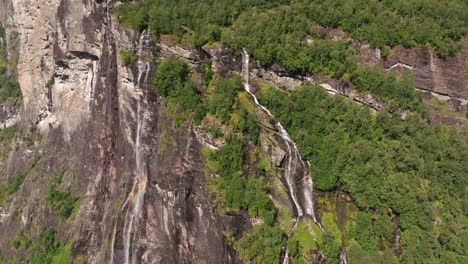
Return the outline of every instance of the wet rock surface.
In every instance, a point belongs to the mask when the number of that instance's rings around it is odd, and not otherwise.
[[[67,186],[72,194],[80,197],[80,205],[73,219],[63,224],[57,232],[62,243],[70,242],[72,246],[72,258],[83,263],[125,263],[134,259],[139,263],[235,263],[239,262],[223,233],[228,230],[239,232],[248,227],[251,220],[243,214],[219,215],[213,203],[213,198],[205,187],[206,178],[201,151],[203,144],[221,148],[223,142],[216,142],[188,122],[176,127],[164,107],[163,101],[141,82],[150,78],[157,66],[157,56],[176,56],[187,61],[197,71],[205,58],[212,58],[214,70],[224,76],[231,72],[242,73],[242,56],[233,54],[221,46],[199,49],[178,46],[162,40],[160,55],[149,48],[145,50],[145,57],[149,58],[143,72],[135,63],[131,68],[124,67],[119,54],[123,50],[138,49],[140,34],[120,28],[110,15],[111,11],[106,1],[38,0],[0,0],[0,22],[5,25],[8,34],[19,31],[19,52],[18,75],[24,100],[19,117],[15,115],[11,104],[1,104],[0,109],[0,126],[9,126],[12,119],[40,135],[27,140],[21,137],[15,138],[11,144],[11,150],[0,165],[0,179],[4,180],[30,168],[34,168],[17,193],[0,206],[0,234],[1,253],[6,259],[16,255],[7,244],[23,229],[37,236],[40,227],[57,227],[61,220],[44,202],[45,193],[50,183],[59,172],[72,171],[75,178]],[[445,60],[436,57],[428,50],[407,51],[403,49],[394,51],[384,64],[387,69],[396,63],[408,64],[415,68],[418,87],[452,97],[467,98],[466,82],[460,76],[467,62],[462,55]],[[278,66],[264,69],[251,60],[250,73],[253,78],[260,78],[284,89],[294,89],[305,79],[321,85],[328,91],[350,97],[354,100],[378,109],[384,105],[370,96],[360,94],[346,83],[314,75],[292,76]],[[270,141],[261,148],[277,168],[285,162],[286,146],[280,144],[281,139],[272,137]],[[10,216],[18,209],[22,209],[16,220]],[[145,126],[138,131],[138,122],[144,122]],[[136,203],[128,209],[127,200]],[[137,147],[137,138],[140,132],[142,136]],[[137,209],[137,217],[129,217]],[[164,134],[172,136],[169,142]]]
[[[145,86],[140,87],[140,78],[149,79],[156,66],[155,59],[150,62],[144,76],[140,76],[138,67],[124,68],[118,54],[119,50],[138,48],[139,35],[119,28],[112,20],[106,2],[88,1],[16,1],[9,3],[2,0],[2,6],[11,6],[14,12],[1,15],[10,26],[21,32],[20,43],[19,80],[24,97],[23,108],[23,125],[37,127],[42,134],[44,143],[36,153],[40,158],[35,169],[35,177],[27,178],[18,193],[9,199],[1,210],[2,222],[0,226],[2,255],[7,258],[15,254],[7,245],[22,229],[36,236],[40,227],[58,228],[59,219],[44,202],[45,193],[51,181],[59,171],[73,171],[76,177],[73,185],[69,186],[71,192],[80,198],[80,206],[73,219],[57,231],[62,243],[72,243],[72,257],[85,263],[125,263],[134,260],[140,263],[226,263],[237,262],[232,250],[226,243],[223,232],[235,225],[237,230],[242,230],[245,222],[241,216],[219,216],[211,204],[212,198],[205,188],[205,178],[200,151],[201,145],[197,140],[191,125],[175,127],[165,111],[161,100]],[[124,233],[128,231],[128,211],[124,205],[138,181],[137,158],[144,163],[147,181],[138,218],[134,218],[130,245],[126,242]],[[26,149],[20,146],[17,151],[12,152],[0,177],[4,179],[24,170],[33,163],[34,158],[24,156]],[[135,148],[137,124],[142,118],[146,124],[139,148]],[[162,154],[159,150],[168,144],[162,134],[163,129],[174,139]],[[9,217],[16,208],[22,208],[19,218],[25,220],[21,222]],[[144,105],[147,111],[143,115],[139,105]],[[7,110],[2,111],[2,118],[7,116]]]

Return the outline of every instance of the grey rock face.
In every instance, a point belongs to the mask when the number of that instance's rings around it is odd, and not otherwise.
[[[154,54],[147,50],[145,56],[152,58],[143,77],[138,68],[129,69],[123,66],[118,51],[138,48],[138,34],[120,28],[111,17],[106,1],[30,0],[9,1],[1,0],[1,19],[7,26],[7,33],[18,31],[20,56],[18,65],[19,79],[23,96],[22,121],[25,126],[38,128],[47,144],[31,151],[42,157],[35,170],[38,176],[33,180],[26,179],[19,192],[7,201],[7,209],[1,209],[2,221],[0,225],[2,256],[9,257],[14,255],[7,242],[23,229],[36,235],[34,226],[59,228],[58,219],[45,205],[44,196],[48,185],[59,171],[70,170],[76,174],[75,183],[69,186],[71,192],[80,198],[80,207],[72,221],[65,224],[58,232],[61,242],[71,242],[73,259],[87,263],[122,263],[134,259],[139,263],[187,263],[192,262],[223,263],[236,262],[236,257],[225,241],[223,231],[234,225],[241,231],[245,221],[242,216],[219,216],[211,205],[212,198],[204,186],[205,177],[200,152],[201,145],[197,140],[191,126],[174,127],[171,120],[164,111],[160,100],[139,81],[150,77],[156,68]],[[145,169],[145,185],[138,217],[130,225],[125,201],[134,197],[133,186],[139,186],[139,161]],[[1,179],[23,170],[32,161],[25,156],[25,163],[17,163],[27,150],[20,146],[12,153]],[[15,207],[25,208],[21,216],[26,221],[18,222],[8,217]],[[164,154],[158,151],[168,144],[162,135],[164,131],[173,137],[173,143]],[[143,120],[146,124],[137,148],[137,120]],[[11,7],[8,12],[3,12],[3,6]],[[129,244],[126,234],[132,235]],[[128,225],[136,227],[129,232]]]

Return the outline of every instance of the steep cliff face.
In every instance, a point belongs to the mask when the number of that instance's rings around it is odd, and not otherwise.
[[[468,65],[468,55],[465,48],[459,53],[451,57],[444,57],[437,55],[435,51],[429,47],[422,47],[410,49],[399,46],[392,48],[386,58],[382,57],[379,49],[371,49],[369,45],[359,45],[360,49],[360,61],[364,64],[376,65],[383,68],[387,71],[394,71],[401,73],[408,71],[414,75],[416,87],[424,94],[430,98],[434,97],[439,100],[449,102],[453,105],[453,111],[463,112],[468,102],[468,71],[466,70]]]
[[[467,73],[465,69],[467,65],[466,58],[466,54],[460,53],[452,57],[440,57],[431,49],[427,47],[414,49],[407,49],[400,47],[392,49],[391,55],[383,62],[385,69],[396,68],[408,68],[414,72],[416,85],[420,89],[429,91],[443,96],[444,95],[456,100],[466,103],[466,98],[468,98],[467,81]]]
[[[109,1],[37,0],[0,0],[0,22],[5,26],[7,35],[18,34],[18,80],[23,98],[19,113],[10,105],[4,104],[0,110],[0,126],[19,127],[15,136],[6,141],[0,153],[0,181],[22,178],[22,183],[0,203],[0,254],[6,259],[17,257],[20,262],[29,256],[25,248],[12,246],[11,242],[25,236],[36,237],[46,228],[53,228],[60,243],[70,247],[71,257],[76,263],[234,263],[241,262],[226,241],[225,232],[235,230],[239,232],[255,223],[244,214],[219,215],[207,188],[202,153],[203,145],[214,147],[221,145],[190,122],[176,124],[161,98],[150,91],[149,83],[157,65],[159,57],[177,56],[188,62],[196,71],[201,71],[203,59],[210,58],[213,62],[213,69],[222,76],[231,72],[242,73],[242,58],[221,47],[199,49],[178,46],[162,40],[160,54],[154,50],[154,39],[146,32],[141,34],[121,28],[113,19]],[[387,69],[399,63],[406,64],[415,69],[417,81],[421,88],[461,100],[466,105],[466,81],[458,75],[463,71],[463,56],[443,61],[426,50],[395,50],[383,64]],[[250,73],[253,78],[262,79],[284,89],[295,89],[304,79],[319,84],[330,93],[340,94],[378,110],[384,105],[368,94],[360,94],[346,83],[313,75],[291,76],[281,68],[264,69],[252,61]],[[262,135],[268,139],[261,149],[277,168],[284,166],[287,148],[271,129],[271,123],[264,120]],[[74,214],[65,219],[52,208],[46,197],[56,178],[61,179],[55,187],[77,198]],[[137,63],[131,68],[125,67],[120,54],[124,50],[136,50]],[[292,212],[293,206],[288,195],[282,197],[277,193],[288,192],[281,185],[272,195]]]
[[[18,78],[23,96],[23,106],[21,110],[21,126],[39,129],[40,138],[37,132],[26,132],[17,135],[10,144],[17,149],[10,154],[0,176],[4,181],[24,171],[29,172],[18,191],[8,197],[2,205],[1,233],[2,255],[5,259],[13,257],[25,257],[24,252],[10,247],[8,242],[18,237],[19,232],[35,238],[45,228],[55,228],[61,243],[71,245],[73,258],[79,263],[128,263],[137,261],[147,263],[177,263],[196,260],[211,263],[224,263],[235,261],[222,233],[226,226],[237,225],[243,221],[239,216],[219,217],[212,209],[209,193],[204,189],[203,163],[200,156],[200,143],[196,140],[192,125],[174,126],[161,104],[160,99],[149,93],[147,83],[156,65],[152,49],[139,47],[139,36],[119,28],[113,21],[106,2],[102,1],[1,1],[1,17],[9,35],[16,30],[19,34],[19,47]],[[59,187],[80,198],[75,215],[66,222],[49,208],[45,200],[46,193],[57,174],[65,178]],[[124,68],[119,58],[118,50],[143,48],[144,67]],[[21,142],[34,133],[32,145]]]

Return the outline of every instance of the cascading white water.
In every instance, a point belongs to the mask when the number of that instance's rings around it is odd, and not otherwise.
[[[320,228],[323,232],[325,230],[317,219],[315,215],[313,197],[313,184],[309,172],[309,162],[305,163],[301,156],[295,143],[291,138],[289,134],[279,121],[275,121],[275,128],[277,129],[287,148],[287,162],[284,175],[290,194],[292,200],[296,208],[298,218],[303,217],[305,208],[305,214],[311,216],[313,220]],[[256,105],[266,113],[274,120],[276,120],[271,112],[259,102],[256,96],[250,89],[249,63],[250,57],[247,51],[243,48],[242,57],[242,71],[244,88],[252,97]],[[300,178],[301,180],[304,203],[304,206],[302,206],[297,196],[297,187],[295,183],[295,178]]]
[[[114,223],[114,226],[111,238],[111,245],[110,260],[110,264],[114,263],[113,262],[114,257],[115,253],[115,247],[114,249],[115,244],[117,229],[117,225],[118,224]]]
[[[151,46],[151,38],[149,30],[145,30],[140,37],[137,54],[138,58],[137,65],[137,77],[136,82],[137,94],[136,126],[135,139],[134,143],[135,159],[136,164],[135,173],[135,179],[131,191],[122,208],[122,211],[126,209],[122,239],[124,248],[124,264],[137,263],[138,243],[138,235],[135,231],[138,227],[142,214],[142,210],[144,203],[144,197],[147,187],[148,176],[145,162],[144,147],[142,143],[142,138],[144,134],[146,125],[146,116],[148,112],[146,98],[144,90],[147,86],[148,78],[151,68],[150,62],[143,59],[144,55],[144,49]],[[113,263],[114,254],[111,254],[110,263]],[[113,253],[113,248],[111,252]]]
[[[339,254],[339,264],[348,264],[347,259],[347,254],[345,249],[343,245],[340,249]]]
[[[286,251],[285,256],[283,260],[282,264],[289,264],[290,263],[288,251]]]

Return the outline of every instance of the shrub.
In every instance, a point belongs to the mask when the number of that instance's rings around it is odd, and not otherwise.
[[[231,78],[222,79],[218,80],[215,85],[213,91],[209,94],[207,108],[208,112],[214,115],[224,124],[228,123],[230,118],[230,113],[231,113],[237,96],[237,92],[241,90],[241,81],[239,77],[229,77]]]
[[[282,230],[277,226],[260,225],[255,227],[252,231],[244,235],[234,246],[240,256],[245,262],[256,263],[279,263],[282,249],[286,244],[286,237]]]
[[[70,217],[74,210],[79,198],[74,196],[68,191],[58,191],[57,189],[62,181],[63,173],[62,175],[57,176],[47,190],[45,199],[46,203],[50,206],[61,216],[66,219]]]
[[[166,98],[168,102],[178,106],[182,111],[187,112],[197,110],[201,101],[201,95],[197,89],[197,85],[192,81],[188,79],[190,73],[190,69],[188,65],[182,61],[174,58],[169,58],[160,64],[155,74],[154,82],[156,93]]]

